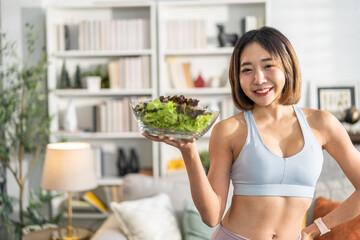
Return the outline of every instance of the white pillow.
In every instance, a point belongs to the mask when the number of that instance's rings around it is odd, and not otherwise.
[[[120,203],[112,202],[110,204],[111,208],[115,214],[120,224],[121,231],[126,235],[129,240],[165,240],[169,239],[174,240],[181,240],[181,235],[169,196],[164,193],[161,193],[152,197],[138,200],[126,201]]]

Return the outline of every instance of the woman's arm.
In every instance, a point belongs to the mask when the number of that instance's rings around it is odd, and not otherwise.
[[[323,221],[329,229],[348,221],[352,219],[360,214],[360,153],[353,145],[346,131],[342,125],[332,114],[322,111],[317,111],[317,117],[319,133],[321,137],[323,148],[336,160],[343,171],[355,188],[354,193],[347,198],[344,202],[331,212],[323,217]],[[309,234],[313,237],[321,234],[314,223],[304,230],[305,233]]]
[[[188,175],[191,189],[192,198],[201,216],[204,223],[211,227],[215,226],[220,222],[225,209],[229,186],[230,180],[230,170],[232,162],[232,152],[231,154],[228,138],[230,138],[225,135],[227,123],[223,121],[214,126],[210,140],[209,149],[210,169],[207,177],[205,173],[198,152],[196,143],[194,139],[190,140],[179,139],[170,137],[158,136],[153,136],[143,133],[144,136],[154,141],[163,142],[179,149],[183,157]]]

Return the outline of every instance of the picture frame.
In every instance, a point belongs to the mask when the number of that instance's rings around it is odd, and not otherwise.
[[[340,120],[342,120],[344,111],[352,107],[356,107],[358,110],[359,102],[359,82],[357,81],[344,82],[338,81],[340,82],[311,82],[310,87],[310,91],[311,107],[313,108],[327,111],[331,113]]]

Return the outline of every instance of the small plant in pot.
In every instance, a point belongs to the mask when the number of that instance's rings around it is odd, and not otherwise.
[[[86,84],[89,91],[97,91],[101,88],[109,88],[109,78],[107,72],[104,73],[102,70],[102,65],[97,65],[97,66],[93,71],[89,71],[84,73],[83,76],[85,79]]]

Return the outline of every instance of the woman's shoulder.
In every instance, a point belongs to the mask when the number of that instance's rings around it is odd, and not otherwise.
[[[321,130],[327,130],[335,125],[338,126],[339,122],[339,121],[334,115],[329,112],[322,110],[315,109],[309,108],[301,108],[304,114],[309,125],[313,128],[315,128]]]
[[[230,136],[236,133],[237,135],[238,133],[238,132],[246,128],[246,122],[243,111],[228,118],[222,120],[217,123],[216,124],[213,129],[213,131],[214,133],[223,135]]]

